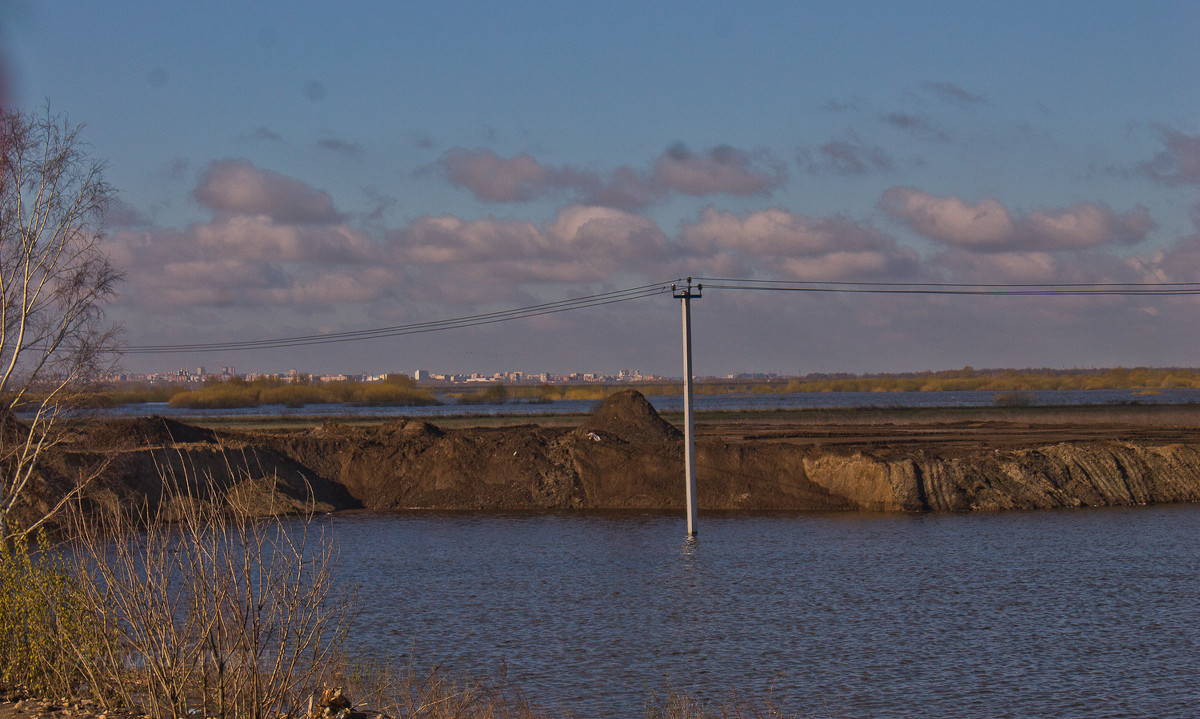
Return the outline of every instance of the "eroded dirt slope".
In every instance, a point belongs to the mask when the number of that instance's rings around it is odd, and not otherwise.
[[[863,509],[893,511],[927,511],[1117,505],[1200,500],[1200,438],[1188,428],[1122,430],[1111,425],[1019,427],[1004,423],[837,427],[767,427],[749,431],[742,423],[725,432],[706,427],[696,447],[700,506],[711,509]],[[259,437],[271,448],[339,484],[366,508],[677,508],[682,506],[682,435],[662,419],[642,396],[632,391],[612,396],[595,415],[574,429],[530,426],[441,430],[425,422],[399,422],[365,430],[329,424],[304,433]]]
[[[635,391],[613,395],[596,414],[574,429],[536,425],[443,429],[421,420],[405,420],[357,428],[329,422],[308,430],[239,432],[205,430],[157,418],[96,426],[50,463],[50,480],[38,501],[48,501],[70,475],[105,458],[110,464],[92,492],[100,501],[153,501],[162,492],[161,476],[189,478],[207,492],[234,496],[244,511],[261,514],[362,507],[370,509],[681,508],[683,503],[683,437]],[[697,446],[698,498],[703,509],[804,510],[962,511],[1200,501],[1200,431],[1188,426],[1122,426],[1111,424],[1041,425],[1000,422],[920,422],[824,425],[732,422],[701,426]]]

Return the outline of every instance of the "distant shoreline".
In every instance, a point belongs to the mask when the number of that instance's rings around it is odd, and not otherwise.
[[[699,425],[720,425],[750,421],[800,425],[839,423],[997,421],[1049,424],[1068,423],[1116,423],[1142,425],[1185,424],[1200,426],[1200,404],[1128,404],[1050,405],[1003,407],[847,407],[756,410],[699,410],[694,414]],[[207,428],[257,430],[313,428],[329,421],[357,427],[374,426],[410,417],[405,414],[306,414],[299,412],[285,415],[244,416],[232,414],[179,415],[179,421]],[[591,412],[557,413],[466,413],[424,418],[444,428],[479,427],[507,427],[532,424],[547,427],[576,427],[591,416]],[[677,425],[682,423],[682,412],[658,412],[666,420]]]

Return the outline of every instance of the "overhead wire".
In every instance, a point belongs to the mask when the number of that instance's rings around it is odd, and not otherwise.
[[[706,289],[824,293],[874,294],[1033,296],[1073,296],[1096,295],[1143,296],[1177,296],[1200,295],[1200,282],[1158,283],[979,283],[911,282],[800,281],[709,277],[690,277],[648,284],[601,293],[452,318],[357,330],[240,341],[126,346],[121,350],[126,354],[162,354],[207,351],[231,352],[343,343],[475,327],[631,301],[673,292],[678,285],[693,284]]]
[[[815,293],[957,295],[1028,296],[1074,296],[1097,295],[1138,296],[1184,296],[1200,294],[1200,282],[1160,283],[1000,283],[872,282],[752,280],[741,279],[693,277],[692,281],[708,289],[803,292]]]
[[[293,336],[254,340],[208,343],[171,344],[128,346],[122,349],[125,354],[158,354],[203,351],[217,351],[226,352],[339,343],[466,328],[625,302],[669,292],[673,283],[667,281],[601,293],[473,315],[399,325],[333,333]]]
[[[688,279],[694,282],[734,282],[750,284],[775,285],[833,285],[856,286],[941,287],[997,287],[1001,288],[1022,287],[1043,287],[1047,288],[1066,287],[1146,287],[1181,286],[1200,287],[1200,282],[1084,282],[1074,283],[1064,282],[1042,283],[985,283],[937,282],[849,281],[819,280],[776,280],[745,278],[705,277],[693,276]]]

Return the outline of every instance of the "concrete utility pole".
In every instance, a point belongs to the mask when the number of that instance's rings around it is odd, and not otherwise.
[[[699,299],[702,294],[702,284],[697,284],[693,293],[692,278],[686,277],[687,288],[680,289],[672,285],[673,298],[681,299],[685,378],[684,383],[685,458],[685,476],[687,516],[687,533],[689,537],[697,536],[696,519],[698,502],[695,479],[695,454],[693,404],[693,381],[690,302],[693,298]]]

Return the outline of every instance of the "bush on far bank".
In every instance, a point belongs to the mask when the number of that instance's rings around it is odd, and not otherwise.
[[[441,404],[431,393],[400,382],[363,383],[350,381],[319,384],[270,382],[233,381],[208,384],[198,389],[179,392],[170,398],[171,407],[190,409],[228,409],[272,405],[295,407],[306,405],[343,403],[358,406],[421,406]]]

